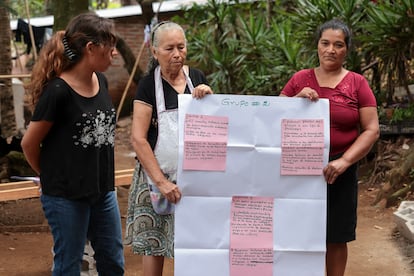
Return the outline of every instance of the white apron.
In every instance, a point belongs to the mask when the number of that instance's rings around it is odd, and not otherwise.
[[[158,132],[157,141],[154,150],[154,154],[162,171],[170,181],[176,183],[177,177],[178,149],[178,109],[171,109],[167,110],[165,106],[165,100],[163,87],[162,83],[160,67],[158,66],[155,70],[154,74],[155,82],[155,93],[158,121],[157,120]],[[174,204],[170,203],[162,194],[147,174],[145,172],[146,179],[149,185],[151,201],[155,211],[159,214],[170,214],[174,212]],[[187,85],[192,94],[194,87],[187,73],[183,70],[186,77]]]

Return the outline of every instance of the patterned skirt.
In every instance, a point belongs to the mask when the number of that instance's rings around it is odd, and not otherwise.
[[[141,255],[154,256],[164,256],[172,259],[174,255],[174,215],[160,215],[155,212],[151,203],[148,185],[144,180],[142,172],[140,168],[140,164],[137,162],[129,192],[127,216],[126,221],[126,230],[124,244],[132,247],[133,253]]]

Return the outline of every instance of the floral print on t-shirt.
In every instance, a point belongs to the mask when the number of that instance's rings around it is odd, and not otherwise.
[[[114,122],[116,114],[114,108],[110,111],[106,111],[97,110],[95,114],[91,112],[92,113],[82,113],[82,121],[76,124],[79,128],[79,135],[73,135],[74,144],[82,146],[83,148],[87,148],[89,146],[99,147],[103,145],[110,145],[114,146],[115,132],[115,126]]]

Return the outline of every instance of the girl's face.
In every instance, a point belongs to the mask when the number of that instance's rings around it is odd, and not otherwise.
[[[168,72],[177,72],[181,70],[185,62],[187,53],[186,41],[184,35],[181,30],[172,29],[166,30],[160,30],[158,36],[159,38],[158,43],[158,47],[152,49],[154,57],[158,60],[159,64],[163,71]]]
[[[342,66],[347,54],[347,48],[345,40],[345,35],[342,30],[326,29],[322,34],[319,40],[318,45],[318,54],[320,65],[326,69],[336,69]]]
[[[109,45],[99,44],[95,44],[95,55],[96,59],[97,59],[95,64],[100,68],[102,68],[102,69],[97,71],[105,71],[112,63],[113,58],[118,54],[117,50],[116,50],[115,46]]]

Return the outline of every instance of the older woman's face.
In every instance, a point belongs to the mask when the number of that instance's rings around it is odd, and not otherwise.
[[[158,47],[153,49],[154,56],[158,61],[162,69],[168,72],[178,72],[183,66],[186,59],[187,50],[186,43],[184,35],[180,30],[171,29],[169,30],[160,30],[160,33],[158,35]]]
[[[319,61],[321,66],[327,69],[332,69],[334,70],[342,66],[342,65],[345,60],[347,52],[347,48],[345,40],[345,35],[342,30],[326,29],[322,34],[319,40],[318,45],[318,53]]]

